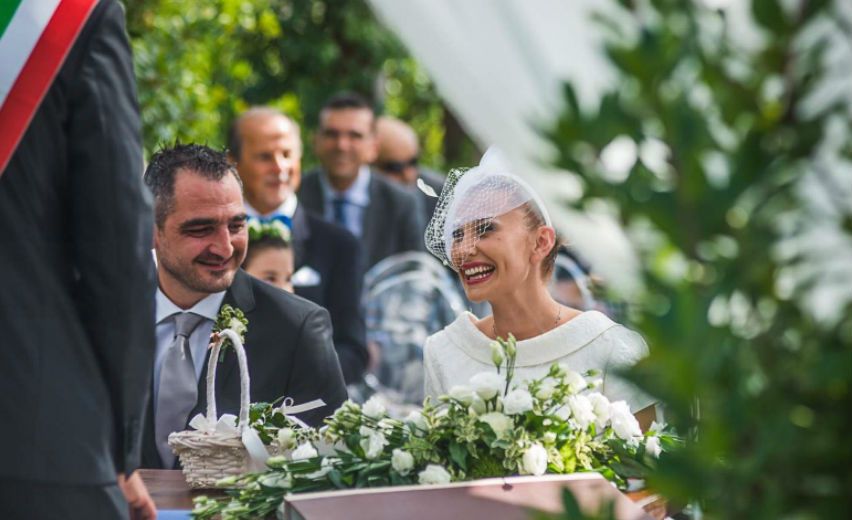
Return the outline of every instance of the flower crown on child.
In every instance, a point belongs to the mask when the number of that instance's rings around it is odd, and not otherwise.
[[[248,220],[248,233],[250,242],[256,242],[268,237],[280,239],[288,245],[291,241],[291,230],[285,223],[280,220],[275,219],[263,222],[259,219],[250,217]]]

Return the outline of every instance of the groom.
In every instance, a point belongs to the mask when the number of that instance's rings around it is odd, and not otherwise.
[[[169,432],[184,430],[190,417],[206,411],[206,371],[209,337],[223,303],[243,311],[248,321],[245,345],[250,373],[250,400],[270,402],[285,395],[298,404],[322,398],[326,405],[298,416],[310,425],[317,425],[346,399],[346,392],[334,347],[328,313],[320,307],[249,276],[239,268],[245,256],[248,241],[240,178],[224,154],[200,145],[189,144],[163,150],[154,155],[145,173],[145,181],[154,194],[155,224],[154,243],[157,260],[159,285],[156,296],[156,348],[151,406],[145,426],[142,464],[149,468],[172,468],[177,464],[166,442]],[[240,379],[235,352],[229,349],[217,366],[216,393],[218,412],[238,415]]]

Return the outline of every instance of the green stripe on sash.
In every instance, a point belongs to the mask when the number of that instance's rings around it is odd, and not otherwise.
[[[0,4],[0,38],[4,34],[17,9],[23,0],[3,0]]]

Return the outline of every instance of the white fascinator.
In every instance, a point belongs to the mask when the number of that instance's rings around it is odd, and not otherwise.
[[[502,153],[496,147],[490,147],[483,156],[479,165],[470,169],[457,169],[450,172],[445,183],[432,218],[425,232],[425,243],[428,250],[445,264],[457,270],[463,261],[457,255],[454,263],[452,250],[466,251],[471,249],[482,234],[490,225],[492,219],[525,205],[540,216],[545,225],[552,226],[550,217],[540,198],[525,181],[512,173]]]

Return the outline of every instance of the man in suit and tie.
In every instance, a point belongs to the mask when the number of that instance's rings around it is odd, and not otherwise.
[[[333,339],[346,384],[358,382],[362,377],[367,365],[366,331],[363,314],[360,307],[362,262],[360,245],[355,237],[345,229],[309,212],[300,204],[295,194],[301,182],[301,167],[302,145],[298,126],[278,110],[268,107],[255,107],[238,116],[229,130],[229,153],[244,184],[245,204],[247,215],[262,219],[281,219],[290,226],[294,257],[294,275],[292,280],[295,293],[327,309],[330,314],[334,332]]]
[[[0,129],[0,139],[21,138],[0,161],[0,418],[0,519],[85,518],[153,518],[157,512],[138,474],[143,420],[151,375],[155,278],[150,256],[152,221],[150,196],[141,181],[142,161],[141,133],[132,63],[121,6],[113,0],[94,2],[64,2],[62,24],[48,25],[41,38],[52,42],[47,53],[67,51],[64,59],[40,61],[38,67],[21,71],[20,79],[38,69],[38,74],[56,72],[41,91],[31,82],[22,96],[6,97]],[[11,23],[19,29],[36,20],[33,2],[20,4]],[[25,108],[31,116],[14,134],[9,129],[13,104],[19,118]],[[14,60],[4,55],[2,77],[12,70]],[[62,39],[80,28],[76,41]]]
[[[445,178],[436,172],[421,165],[419,161],[420,151],[419,141],[415,132],[409,125],[398,119],[386,116],[378,117],[376,126],[377,130],[378,151],[374,169],[412,192],[416,197],[422,212],[424,228],[432,218],[439,197],[429,195],[417,186],[418,180],[422,180],[425,185],[433,190],[436,195],[441,195]]]
[[[154,154],[145,173],[145,182],[154,192],[155,220],[154,244],[157,259],[159,285],[156,295],[156,337],[152,405],[145,428],[143,466],[173,468],[176,462],[167,444],[168,433],[184,429],[190,418],[206,409],[206,360],[210,333],[223,303],[242,310],[248,321],[245,344],[251,382],[251,400],[270,402],[287,395],[297,404],[322,399],[326,406],[298,415],[308,424],[317,425],[346,399],[346,392],[331,338],[331,326],[327,312],[319,306],[253,278],[240,269],[248,242],[240,179],[225,155],[200,145],[179,145]],[[216,392],[219,413],[239,413],[239,373],[235,354],[231,348],[217,367]]]
[[[338,223],[351,231],[363,244],[368,269],[381,260],[396,253],[422,250],[424,246],[421,216],[415,196],[381,176],[372,172],[369,166],[376,158],[375,114],[369,104],[360,96],[344,93],[332,97],[320,111],[319,126],[314,141],[315,152],[321,164],[321,168],[314,170],[305,177],[299,192],[300,201],[309,209],[323,215],[326,220]]]

